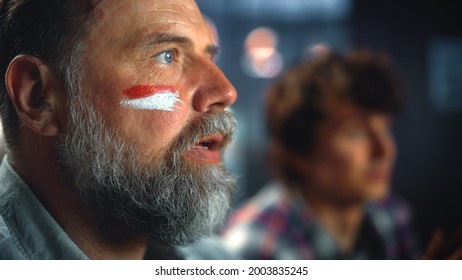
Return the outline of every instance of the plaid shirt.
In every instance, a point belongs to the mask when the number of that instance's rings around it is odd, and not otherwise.
[[[365,216],[354,248],[349,254],[343,254],[329,233],[317,222],[315,217],[307,211],[307,204],[300,198],[295,197],[284,188],[274,182],[263,189],[243,207],[234,213],[225,225],[222,235],[223,242],[230,250],[239,255],[244,259],[415,259],[419,256],[414,236],[410,229],[410,211],[403,201],[390,197],[378,203],[368,203],[365,207]]]

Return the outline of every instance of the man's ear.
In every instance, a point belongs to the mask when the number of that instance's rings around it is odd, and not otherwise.
[[[306,174],[309,172],[311,172],[312,166],[309,155],[302,155],[287,151],[285,152],[286,153],[285,155],[287,159],[291,164],[294,169],[300,174]]]
[[[12,60],[7,70],[5,78],[6,88],[22,124],[26,126],[38,134],[45,136],[54,136],[58,134],[60,129],[58,116],[57,112],[58,100],[57,94],[59,94],[56,78],[51,69],[38,58],[30,55],[19,55]]]
[[[303,155],[290,151],[282,145],[277,141],[272,140],[270,144],[270,149],[272,154],[278,156],[276,157],[290,165],[294,169],[295,169],[298,174],[306,174],[307,172],[311,172],[311,163],[309,155]]]

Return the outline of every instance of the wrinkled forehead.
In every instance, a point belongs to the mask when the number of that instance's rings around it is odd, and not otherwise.
[[[100,0],[93,11],[97,19],[95,25],[91,28],[90,32],[104,33],[109,32],[121,37],[129,34],[140,33],[140,35],[154,31],[183,33],[201,40],[211,40],[212,36],[211,31],[194,0]],[[196,37],[194,35],[201,35]]]
[[[182,1],[174,0],[100,0],[96,2],[96,9],[102,12],[113,13],[120,14],[120,12],[124,12],[128,14],[134,13],[151,12],[159,12],[158,16],[165,13],[175,13],[179,16],[183,15],[187,17],[193,14],[198,13],[200,14],[199,10],[194,0],[180,0]]]

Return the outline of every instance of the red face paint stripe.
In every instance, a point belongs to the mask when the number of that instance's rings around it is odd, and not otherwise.
[[[175,93],[176,91],[174,87],[172,86],[157,86],[141,85],[137,85],[123,91],[123,94],[129,98],[127,99],[136,99],[150,96],[156,93],[164,92],[168,92]]]

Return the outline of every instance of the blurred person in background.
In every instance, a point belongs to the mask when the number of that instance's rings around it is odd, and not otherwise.
[[[361,50],[342,55],[326,54],[314,60],[308,61],[291,69],[271,87],[266,98],[266,122],[270,140],[269,156],[276,180],[266,186],[230,217],[222,236],[226,246],[246,259],[415,259],[421,254],[410,226],[410,210],[404,201],[390,192],[390,181],[396,156],[396,148],[391,129],[393,118],[402,108],[403,98],[399,80],[394,74],[385,58],[368,51]]]

